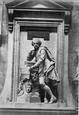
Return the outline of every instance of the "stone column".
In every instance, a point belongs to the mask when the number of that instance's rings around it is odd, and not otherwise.
[[[77,57],[77,62],[78,62],[76,71],[77,75],[76,75],[78,78],[79,81],[79,49],[76,49]]]
[[[19,40],[20,36],[20,25],[16,23],[18,22],[15,22],[14,29],[14,54],[13,58],[14,56],[13,63],[13,102],[16,102],[17,100],[17,95],[18,83],[19,69],[19,50],[20,38]]]
[[[74,98],[77,103],[76,102],[76,106],[78,106],[78,102],[79,92],[79,49],[77,49],[75,50],[76,56],[77,65],[76,72],[76,76],[75,74],[73,81],[72,79],[73,86],[74,88],[73,87],[74,95],[73,93]]]
[[[1,0],[0,1],[0,34],[1,36],[1,32],[2,22],[2,14],[3,4]],[[1,41],[1,37],[0,35],[0,39]]]
[[[12,65],[13,51],[13,33],[8,33],[8,55],[7,59],[8,57],[7,64],[7,70],[5,82],[3,90],[0,96],[0,102],[6,104],[6,102],[11,100],[11,86],[12,72]]]
[[[67,90],[69,90],[69,86],[68,75],[68,35],[65,35],[64,40],[64,73],[63,78],[64,76],[63,81],[63,88],[64,92],[63,93],[65,103],[67,106],[67,100],[68,94],[66,93],[70,92]]]
[[[74,107],[75,104],[74,103],[73,97],[71,92],[70,89],[69,83],[69,79],[68,76],[69,78],[68,73],[68,51],[69,47],[68,49],[69,42],[68,44],[69,38],[69,36],[67,35],[65,35],[64,40],[64,69],[63,82],[63,98],[65,106]]]
[[[59,24],[58,31],[58,57],[57,55],[58,61],[57,65],[58,69],[58,73],[60,78],[60,82],[58,87],[59,91],[59,106],[65,106],[74,107],[74,103],[72,94],[70,90],[69,84],[68,71],[68,35],[64,35],[64,31],[63,27],[64,23],[63,22],[60,26]],[[62,33],[61,31],[62,29]]]
[[[63,102],[63,92],[64,94],[63,89],[64,91],[63,87],[63,83],[64,71],[64,21],[61,23],[60,24],[58,27],[58,31],[57,44],[57,69],[60,81],[59,86],[58,84],[59,98],[59,103]]]

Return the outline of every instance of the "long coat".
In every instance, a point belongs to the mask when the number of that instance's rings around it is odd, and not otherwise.
[[[42,76],[43,77],[47,77],[52,80],[54,80],[58,82],[59,82],[59,78],[57,73],[55,69],[55,61],[51,60],[53,61],[48,60],[46,51],[45,47],[41,45],[38,50],[39,51],[35,51],[33,50],[28,54],[27,58],[27,61],[32,61],[34,57],[35,59],[35,64],[33,66],[35,67],[33,68],[38,67],[39,67],[39,77]]]

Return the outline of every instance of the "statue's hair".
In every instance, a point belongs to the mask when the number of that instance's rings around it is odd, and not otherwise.
[[[34,38],[32,41],[32,46],[34,46],[34,43],[38,43],[39,47],[42,43],[39,39],[40,38]]]

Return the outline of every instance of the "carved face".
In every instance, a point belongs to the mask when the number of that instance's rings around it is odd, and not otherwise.
[[[25,84],[25,89],[27,93],[30,93],[32,89],[32,84],[27,82]]]
[[[37,50],[38,50],[39,46],[39,44],[38,43],[34,43],[34,49]]]
[[[31,78],[33,81],[37,81],[38,79],[38,73],[34,72],[35,73],[31,73]]]

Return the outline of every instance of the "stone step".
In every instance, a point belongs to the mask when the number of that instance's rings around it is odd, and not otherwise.
[[[0,107],[0,115],[78,115],[78,113],[75,108],[63,107],[56,107],[57,105],[57,103],[53,104],[49,104],[39,103],[11,103],[11,105],[9,104],[6,106]]]

